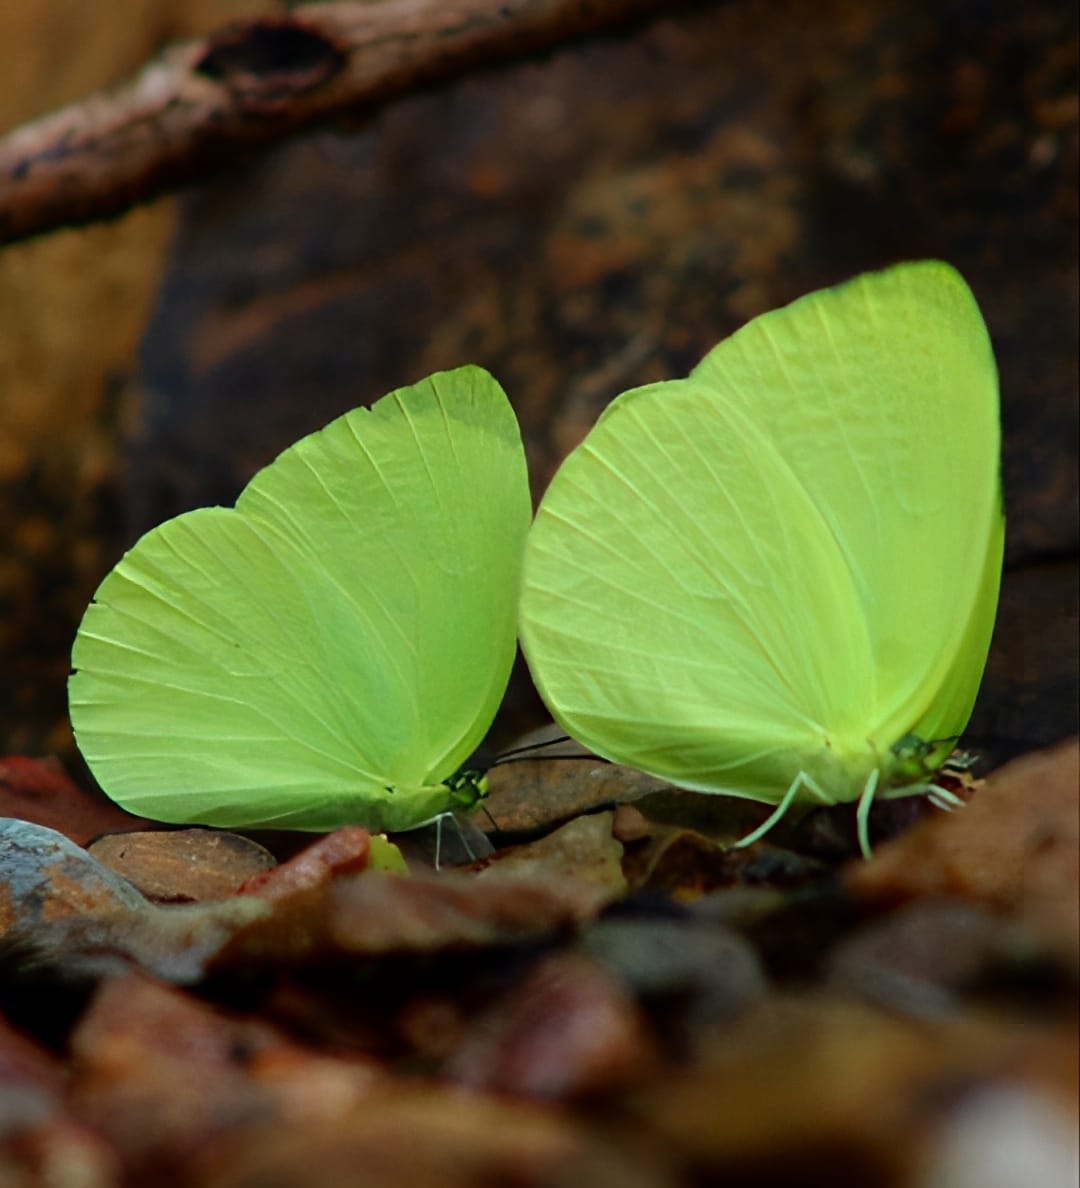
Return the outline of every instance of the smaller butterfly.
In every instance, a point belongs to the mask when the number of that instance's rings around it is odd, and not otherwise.
[[[73,643],[70,714],[79,748],[106,794],[132,812],[162,821],[326,831],[352,822],[376,831],[411,829],[451,810],[472,808],[486,790],[482,779],[457,774],[489,727],[505,689],[515,652],[517,592],[531,505],[524,453],[514,412],[495,379],[475,366],[438,374],[346,415],[293,445],[253,477],[232,508],[203,508],[180,515],[144,535],[101,583]]]

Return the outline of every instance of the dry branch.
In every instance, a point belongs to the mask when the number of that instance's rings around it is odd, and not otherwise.
[[[512,60],[582,35],[607,30],[673,7],[658,0],[390,0],[383,3],[312,3],[282,14],[239,23],[208,37],[172,46],[125,85],[95,95],[0,137],[0,244],[62,227],[109,218],[176,187],[202,180],[257,149],[312,126],[369,113],[393,97],[454,79],[480,66]]]

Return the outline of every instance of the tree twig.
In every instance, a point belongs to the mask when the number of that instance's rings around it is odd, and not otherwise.
[[[57,228],[107,219],[174,188],[204,179],[248,153],[315,125],[370,112],[393,97],[454,79],[477,67],[512,60],[585,34],[608,30],[672,8],[656,0],[387,0],[382,3],[311,3],[285,13],[238,23],[208,37],[172,46],[127,83],[88,98],[0,137],[0,245]]]

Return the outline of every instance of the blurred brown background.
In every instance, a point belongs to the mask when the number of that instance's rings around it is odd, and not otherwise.
[[[995,340],[1003,382],[1009,565],[994,651],[970,736],[994,760],[1074,732],[1077,714],[1077,17],[1073,3],[959,0],[919,7],[892,0],[747,0],[661,21],[636,36],[596,42],[395,104],[365,129],[321,132],[237,167],[214,184],[89,231],[67,232],[0,252],[0,657],[0,752],[71,754],[63,703],[69,641],[92,589],[138,530],[193,504],[231,500],[250,473],[295,437],[350,407],[443,366],[480,362],[500,379],[520,412],[538,489],[613,394],[636,384],[685,372],[710,345],[751,316],[814,288],[896,259],[935,255],[957,264],[975,289]],[[270,9],[266,2],[11,0],[0,12],[0,127],[8,127],[126,75],[165,40],[218,26],[227,17]],[[505,731],[526,723],[534,703],[515,686]]]

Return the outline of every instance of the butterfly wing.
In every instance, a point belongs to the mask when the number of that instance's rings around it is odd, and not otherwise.
[[[167,522],[143,537],[103,582],[85,616],[74,649],[69,704],[79,746],[106,792],[130,810],[164,820],[322,829],[353,821],[376,828],[409,828],[447,807],[447,791],[439,785],[477,745],[496,710],[513,661],[518,570],[530,509],[524,458],[514,414],[496,381],[478,368],[437,375],[348,414],[291,447],[252,480],[233,509],[200,509]]]

